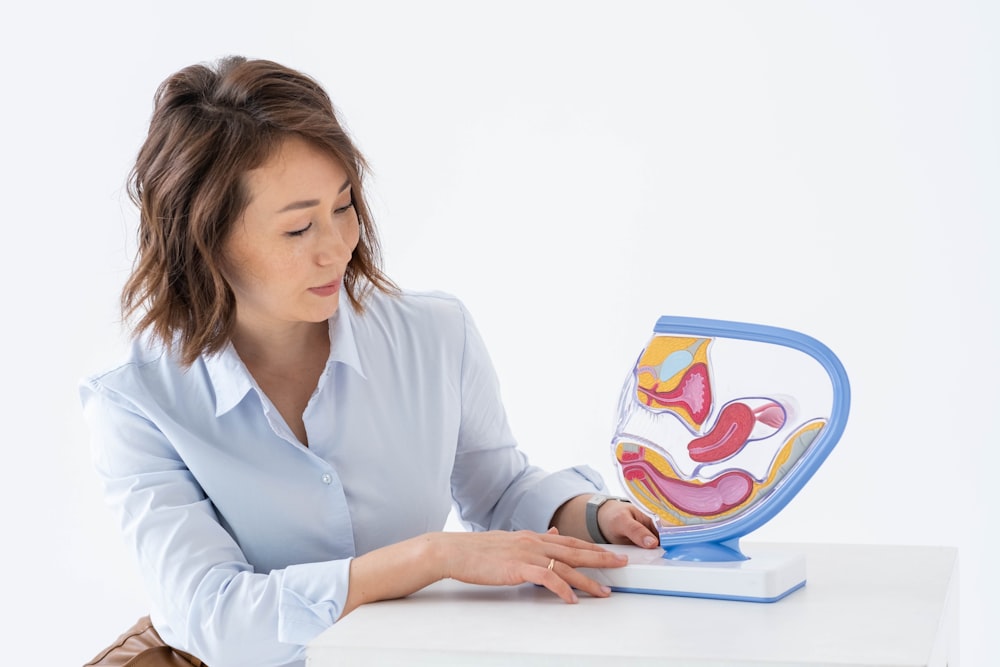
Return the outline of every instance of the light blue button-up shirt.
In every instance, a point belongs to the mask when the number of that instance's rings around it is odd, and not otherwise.
[[[135,341],[124,364],[83,381],[80,392],[92,435],[95,466],[104,483],[108,502],[119,512],[126,541],[134,551],[151,597],[153,622],[165,642],[195,654],[212,667],[301,664],[306,643],[337,620],[347,598],[350,558],[425,532],[442,530],[452,505],[469,529],[545,530],[557,506],[573,496],[604,489],[598,473],[583,466],[551,474],[529,465],[510,432],[489,356],[464,305],[449,295],[407,292],[395,298],[374,292],[363,315],[343,306],[329,323],[331,346],[328,363],[303,414],[309,448],[300,443],[230,346],[183,369],[163,348],[144,339]]]

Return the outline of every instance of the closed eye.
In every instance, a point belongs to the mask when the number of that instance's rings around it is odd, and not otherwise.
[[[297,237],[301,236],[312,227],[313,223],[309,221],[309,224],[302,228],[297,230],[286,232],[286,236],[293,237]]]

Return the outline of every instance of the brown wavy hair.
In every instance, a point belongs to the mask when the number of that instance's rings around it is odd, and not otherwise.
[[[244,176],[270,158],[287,137],[300,136],[341,162],[351,184],[361,237],[342,279],[353,308],[362,313],[364,296],[374,288],[390,294],[399,290],[382,271],[380,247],[373,220],[365,201],[362,181],[369,167],[341,125],[328,95],[312,77],[270,61],[231,56],[210,64],[191,65],[170,76],[157,89],[148,134],[129,177],[128,194],[139,210],[138,253],[120,299],[124,321],[138,317],[131,330],[136,337],[147,329],[169,349],[177,345],[182,364],[189,365],[201,354],[218,351],[229,342],[237,309],[234,295],[222,272],[222,247],[234,222],[241,217],[250,199]]]

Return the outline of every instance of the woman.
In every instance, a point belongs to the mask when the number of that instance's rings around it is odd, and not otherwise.
[[[589,527],[586,506],[603,482],[586,466],[549,474],[529,465],[510,433],[487,352],[465,308],[452,296],[401,291],[381,272],[378,242],[363,190],[364,161],[339,124],[328,96],[313,79],[272,62],[230,58],[211,66],[185,67],[160,85],[148,134],[131,176],[130,193],[140,212],[138,257],[122,296],[123,314],[135,321],[133,345],[123,365],[83,381],[81,394],[107,499],[119,511],[127,543],[135,552],[153,604],[151,623],[142,621],[92,664],[118,664],[135,643],[174,647],[171,657],[214,666],[283,665],[302,660],[306,643],[362,603],[404,596],[443,578],[493,585],[541,584],[569,603],[577,600],[574,588],[601,598],[610,593],[574,568],[622,566],[623,560],[593,541],[656,545],[651,520],[626,502],[591,503]],[[441,533],[452,505],[473,533]]]

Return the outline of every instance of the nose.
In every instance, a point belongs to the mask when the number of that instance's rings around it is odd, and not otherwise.
[[[317,264],[321,266],[339,265],[344,267],[348,263],[358,242],[359,231],[357,217],[352,215],[345,220],[333,215],[320,225],[320,232],[317,236],[316,259]]]

